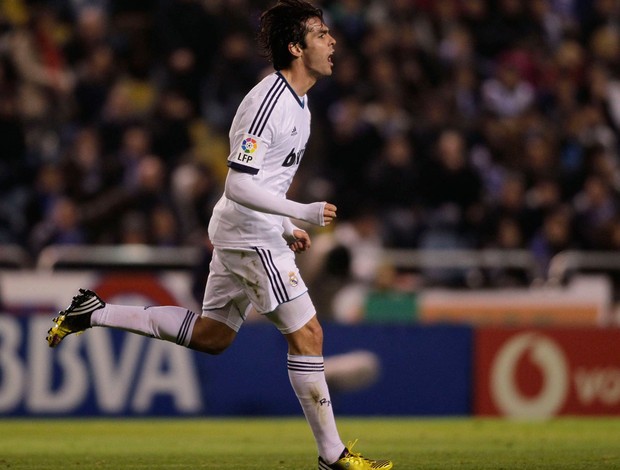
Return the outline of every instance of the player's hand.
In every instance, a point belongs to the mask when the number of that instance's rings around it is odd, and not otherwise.
[[[293,232],[294,239],[289,245],[291,250],[296,253],[301,253],[305,251],[310,248],[311,242],[309,234],[303,230],[299,229],[295,229]]]
[[[337,207],[334,205],[330,203],[326,203],[324,208],[323,215],[324,223],[325,225],[329,225],[337,216],[336,211],[337,213]]]

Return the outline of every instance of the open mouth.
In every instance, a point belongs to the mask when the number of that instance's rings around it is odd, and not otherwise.
[[[332,67],[333,65],[333,54],[330,54],[328,57],[328,62]]]

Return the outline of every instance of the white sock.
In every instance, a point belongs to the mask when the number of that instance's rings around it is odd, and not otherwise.
[[[287,364],[290,382],[299,400],[307,420],[313,432],[320,456],[329,464],[335,462],[340,456],[345,447],[340,438],[336,425],[324,371],[324,361],[322,356],[298,356],[289,354]]]
[[[151,307],[116,305],[107,303],[103,308],[94,311],[91,317],[91,326],[106,326],[165,340],[187,347],[190,341],[193,328],[198,315],[185,308],[174,306],[157,306]]]

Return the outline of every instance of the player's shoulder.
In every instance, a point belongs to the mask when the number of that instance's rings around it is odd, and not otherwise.
[[[237,114],[236,128],[241,129],[241,132],[260,137],[265,129],[270,125],[276,125],[286,113],[287,103],[287,99],[283,99],[282,95],[287,93],[288,84],[282,75],[276,72],[268,75],[255,85],[246,96],[239,107]]]
[[[258,105],[258,106],[266,100],[270,100],[272,102],[277,99],[277,98],[286,87],[286,82],[280,74],[275,72],[269,74],[261,79],[248,93],[245,100],[247,105]]]

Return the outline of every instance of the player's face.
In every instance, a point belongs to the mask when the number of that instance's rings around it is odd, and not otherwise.
[[[302,59],[305,66],[309,73],[318,79],[324,76],[329,76],[332,74],[334,49],[336,43],[335,39],[331,36],[328,27],[318,18],[312,18],[307,21],[307,31],[305,39],[306,47],[303,51]]]

